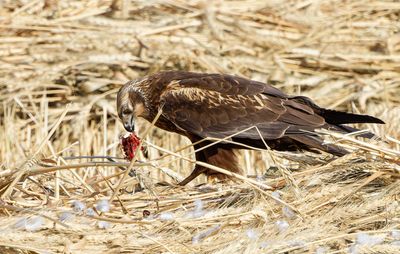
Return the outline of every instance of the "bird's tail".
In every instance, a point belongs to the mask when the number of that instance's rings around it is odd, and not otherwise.
[[[329,109],[325,109],[320,107],[313,102],[307,97],[301,96],[295,96],[290,98],[295,101],[309,106],[314,109],[317,114],[323,117],[328,124],[337,125],[341,124],[364,123],[373,123],[384,124],[383,121],[373,116],[357,114],[338,111]]]
[[[343,124],[364,123],[373,123],[384,124],[383,121],[375,117],[367,115],[356,114],[338,111],[329,109],[325,109],[320,107],[314,103],[308,98],[303,96],[296,96],[291,98],[291,99],[309,106],[314,109],[314,111],[325,119],[326,124],[323,128],[334,130],[343,133],[350,133],[359,131],[358,129],[348,126]],[[307,145],[312,148],[316,148],[335,155],[338,156],[342,156],[348,153],[348,151],[338,146],[331,144],[325,144],[323,140],[317,135],[313,135],[311,134],[307,135],[304,133],[301,135],[295,134],[287,135],[292,139],[303,144]],[[360,133],[360,134],[356,136],[367,138],[372,138],[376,136],[370,132],[365,133]]]
[[[361,123],[374,123],[383,124],[385,123],[381,120],[375,117],[367,115],[356,114],[338,111],[327,109],[321,109],[320,115],[324,118],[327,123],[334,125],[344,124]]]

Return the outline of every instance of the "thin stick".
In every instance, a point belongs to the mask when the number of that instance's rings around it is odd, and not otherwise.
[[[60,195],[60,172],[62,171],[57,170],[55,173],[55,190],[54,197],[57,201],[59,199]],[[60,159],[57,160],[57,165],[60,165]]]
[[[85,163],[75,164],[64,165],[49,167],[41,167],[28,170],[30,171],[25,172],[25,176],[30,176],[47,173],[53,172],[57,170],[72,169],[82,168],[89,167],[125,167],[130,165],[129,163],[119,162],[89,162]],[[151,163],[134,163],[133,167],[134,166],[142,166],[151,165]],[[7,174],[2,175],[2,177],[6,177],[15,174],[14,170],[11,172],[7,172]]]

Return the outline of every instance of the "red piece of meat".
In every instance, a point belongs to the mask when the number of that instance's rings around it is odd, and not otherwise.
[[[129,135],[124,135],[126,136],[121,137],[120,142],[122,146],[123,151],[126,159],[130,161],[132,160],[135,155],[136,151],[139,146],[141,142],[140,138],[135,135],[134,133],[130,133]],[[143,147],[141,147],[141,150],[143,150]]]

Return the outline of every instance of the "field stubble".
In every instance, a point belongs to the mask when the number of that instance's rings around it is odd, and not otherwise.
[[[400,3],[387,1],[259,1],[255,0],[235,1],[110,1],[16,1],[0,1],[0,158],[1,218],[0,249],[2,253],[96,253],[100,252],[151,253],[286,253],[400,253],[399,121],[400,115]],[[327,154],[294,154],[265,151],[241,151],[241,162],[250,180],[238,180],[233,183],[194,187],[206,179],[200,178],[186,188],[156,184],[160,182],[176,183],[182,176],[187,176],[193,168],[191,147],[178,151],[189,144],[187,139],[153,128],[145,140],[148,156],[139,155],[140,162],[135,164],[136,176],[126,176],[119,192],[114,192],[124,173],[119,167],[127,167],[128,163],[122,159],[111,162],[103,158],[78,156],[101,156],[122,157],[118,139],[123,130],[115,111],[116,91],[125,81],[158,71],[171,69],[229,73],[271,83],[289,93],[310,96],[321,106],[373,115],[385,121],[385,125],[357,126],[370,129],[384,140],[358,140],[353,137],[327,133],[328,142],[337,142],[354,153],[335,160]],[[151,126],[142,121],[139,135]],[[178,156],[170,155],[177,150]]]

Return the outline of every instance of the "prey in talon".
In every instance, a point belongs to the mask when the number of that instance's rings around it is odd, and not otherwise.
[[[141,142],[140,138],[134,133],[127,133],[121,137],[120,138],[120,143],[122,147],[122,149],[126,159],[130,161],[133,159],[139,146],[140,146]],[[144,149],[144,148],[142,145],[141,148],[142,152]]]

